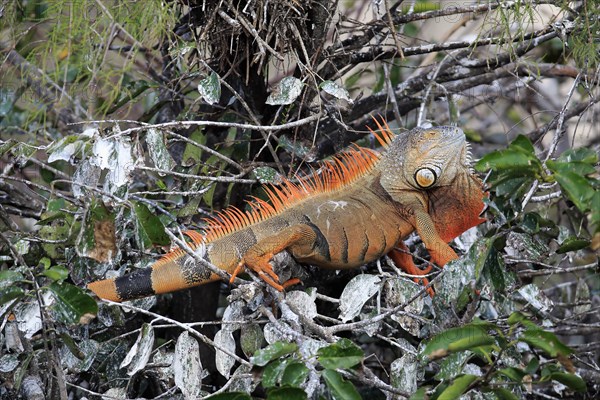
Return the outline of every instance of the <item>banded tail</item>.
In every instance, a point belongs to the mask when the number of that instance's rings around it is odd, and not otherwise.
[[[100,298],[117,302],[135,299],[157,294],[162,294],[176,291],[218,280],[219,276],[202,266],[198,266],[194,259],[181,249],[176,249],[160,259],[148,268],[137,270],[124,276],[92,282],[86,286]],[[203,253],[206,251],[205,238],[197,232],[193,231],[183,232],[193,240],[188,244],[192,250]]]

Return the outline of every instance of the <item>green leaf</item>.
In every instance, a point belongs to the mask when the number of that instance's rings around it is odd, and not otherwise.
[[[294,343],[276,342],[268,346],[255,352],[254,356],[249,359],[255,365],[260,366],[264,366],[271,361],[292,353],[296,352],[298,350],[298,346]]]
[[[513,393],[508,389],[504,388],[495,388],[491,391],[496,395],[499,400],[519,400],[519,398]]]
[[[326,369],[322,371],[322,375],[329,390],[333,399],[336,400],[361,400],[361,397],[352,383],[344,380],[340,374],[334,370],[330,369]]]
[[[574,162],[567,162],[569,163],[550,160],[546,163],[549,168],[554,171],[569,171],[581,176],[585,176],[595,173],[595,168],[591,165],[586,163],[573,161]],[[552,165],[551,169],[549,165]]]
[[[498,370],[499,373],[518,383],[521,383],[523,378],[527,373],[521,369],[513,367],[509,367]]]
[[[536,372],[539,367],[539,360],[538,358],[534,356],[528,363],[524,370],[526,374],[532,375],[536,373]]]
[[[455,352],[472,349],[476,347],[485,346],[491,345],[495,343],[494,338],[489,335],[484,333],[485,334],[479,334],[472,337],[466,337],[451,343],[448,346],[448,351]]]
[[[197,164],[201,162],[202,149],[198,146],[188,142],[186,146],[182,156],[181,165],[185,167],[189,167]],[[189,138],[190,140],[199,144],[206,144],[206,138],[203,132],[203,128],[201,127],[193,132]]]
[[[461,395],[465,393],[469,387],[474,381],[478,379],[476,375],[465,374],[455,379],[440,395],[437,400],[451,400],[458,399]]]
[[[164,227],[158,216],[153,213],[142,203],[138,202],[134,202],[134,208],[137,219],[137,224],[139,232],[145,248],[149,248],[152,244],[163,245],[167,245],[171,242],[168,236],[164,231]]]
[[[47,204],[46,211],[49,213],[57,211],[59,211],[66,206],[65,201],[63,198],[56,198],[58,199],[53,199],[49,200]]]
[[[54,296],[56,301],[54,307],[61,319],[67,323],[79,323],[84,324],[90,321],[88,320],[98,314],[98,309],[96,301],[91,297],[85,293],[78,287],[64,282],[61,284],[54,282],[49,285],[50,290]]]
[[[5,289],[3,288],[11,287],[15,282],[19,282],[24,280],[25,279],[23,275],[19,272],[11,270],[2,270],[4,271],[0,271],[0,289]]]
[[[556,357],[559,355],[564,356],[572,354],[574,351],[564,344],[552,333],[537,329],[528,329],[522,333],[522,334],[518,339],[527,343],[544,351],[552,357]]]
[[[429,398],[427,397],[426,396],[427,392],[427,388],[426,387],[422,387],[418,389],[410,396],[409,400],[425,400]]]
[[[248,393],[242,392],[229,392],[225,393],[221,393],[216,395],[210,396],[205,398],[205,400],[252,400],[252,398]]]
[[[509,146],[509,148],[515,149],[521,151],[526,154],[530,154],[535,156],[535,151],[533,146],[529,138],[523,135],[518,135]]]
[[[499,196],[508,196],[516,198],[520,197],[525,190],[529,188],[534,178],[526,175],[524,176],[517,171],[513,174],[506,174],[506,176],[503,175],[502,179],[498,178],[493,181],[496,193]]]
[[[522,313],[518,312],[513,312],[509,317],[507,320],[508,324],[510,325],[514,325],[526,320],[526,318]]]
[[[262,386],[266,388],[273,387],[280,383],[283,374],[287,365],[291,363],[293,359],[288,358],[284,359],[278,359],[271,362],[267,364],[263,371],[262,376]]]
[[[281,378],[281,385],[288,385],[294,387],[299,387],[306,379],[309,373],[309,369],[302,363],[298,362],[291,362],[285,369]]]
[[[264,166],[255,168],[252,172],[253,177],[255,177],[261,184],[270,183],[275,183],[276,179],[279,174],[274,168]]]
[[[592,225],[595,225],[595,228],[596,232],[600,231],[600,207],[591,207],[591,221]],[[600,190],[597,190],[594,195],[592,199],[591,204],[595,205],[600,204]]]
[[[598,162],[598,154],[593,150],[589,148],[581,147],[582,148],[569,149],[562,153],[556,160],[568,163],[573,162],[580,162],[592,165]]]
[[[267,392],[267,400],[303,400],[307,399],[307,395],[305,391],[299,388],[293,387],[283,387],[279,388],[270,388]]]
[[[577,392],[586,392],[587,388],[586,384],[584,380],[578,376],[573,374],[561,372],[553,372],[550,376],[551,379],[559,382],[563,384],[573,390]]]
[[[592,243],[588,240],[584,239],[580,239],[576,237],[568,237],[562,242],[560,246],[556,251],[557,254],[563,254],[568,252],[575,251],[588,247]]]
[[[449,329],[429,339],[420,354],[420,357],[426,357],[433,359],[444,357],[451,352],[466,350],[495,343],[494,338],[486,333],[486,328],[478,324],[469,324],[462,327],[454,328]]]
[[[527,154],[520,151],[508,148],[510,149],[496,151],[486,155],[476,163],[475,167],[479,172],[484,172],[488,170],[498,171],[509,170],[514,172],[512,173],[522,173],[535,174],[541,172],[541,163],[534,154]]]
[[[17,299],[25,295],[25,294],[24,290],[19,287],[15,286],[10,286],[8,287],[0,290],[0,306],[4,305],[12,300]]]
[[[62,281],[68,278],[69,272],[69,271],[65,266],[61,265],[57,265],[49,268],[43,271],[42,273],[46,276],[54,281]]]
[[[584,212],[590,208],[590,202],[594,195],[594,190],[593,188],[586,178],[574,172],[557,167],[556,163],[552,163],[550,159],[547,163],[548,168],[554,172],[554,177],[559,184],[561,188],[567,196],[576,206],[580,211]]]
[[[341,368],[342,369],[348,369],[360,363],[364,358],[364,352],[351,341],[345,338],[343,338],[335,343],[319,349],[317,353],[319,361],[324,368],[335,369]]]

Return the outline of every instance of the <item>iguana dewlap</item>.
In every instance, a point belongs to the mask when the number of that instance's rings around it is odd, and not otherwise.
[[[357,147],[335,158],[309,179],[299,179],[296,183],[286,180],[282,185],[265,187],[270,203],[257,199],[249,203],[250,212],[230,207],[208,220],[203,233],[194,232],[188,233],[192,240],[190,247],[205,260],[235,276],[242,265],[258,273],[261,278],[280,291],[284,288],[269,264],[273,255],[286,250],[299,262],[335,269],[355,268],[387,254],[409,274],[422,275],[428,272],[416,267],[402,240],[416,229],[431,257],[431,261],[441,267],[458,256],[447,243],[468,229],[484,221],[479,216],[483,208],[482,184],[470,169],[470,156],[464,134],[458,127],[417,128],[394,136],[386,125],[376,137],[386,149],[382,154],[368,149]],[[101,298],[120,301],[174,291],[221,279],[179,248],[159,260],[149,268],[138,270],[122,277],[93,282],[87,286]]]

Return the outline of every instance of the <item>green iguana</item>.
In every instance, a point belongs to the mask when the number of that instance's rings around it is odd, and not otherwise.
[[[190,247],[205,260],[232,275],[231,282],[244,266],[255,272],[268,284],[281,291],[288,284],[280,282],[270,263],[273,255],[286,250],[299,262],[334,269],[356,268],[388,254],[407,274],[421,276],[431,271],[417,268],[402,239],[416,230],[435,264],[441,267],[458,256],[447,243],[468,229],[484,221],[479,216],[483,209],[482,182],[471,172],[469,151],[463,131],[456,127],[416,128],[395,136],[384,121],[384,128],[377,122],[380,132],[373,134],[386,149],[382,154],[357,146],[328,162],[310,178],[298,178],[295,183],[288,179],[278,186],[269,185],[264,188],[270,202],[254,199],[249,204],[249,212],[231,206],[206,221],[203,234],[193,231],[187,233],[191,240]],[[149,268],[138,270],[122,277],[93,282],[87,286],[101,298],[119,301],[180,290],[220,279],[218,275],[196,262],[183,249],[176,249],[160,259]],[[429,284],[423,276],[423,284]]]

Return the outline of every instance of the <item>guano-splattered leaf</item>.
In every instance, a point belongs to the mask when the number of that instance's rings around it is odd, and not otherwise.
[[[157,129],[149,129],[146,133],[145,138],[151,158],[156,168],[168,171],[172,169],[175,164],[167,148],[163,132]]]
[[[230,392],[226,393],[221,393],[216,395],[210,396],[205,398],[205,400],[252,400],[252,398],[248,393],[240,392]]]
[[[10,287],[15,283],[24,280],[24,277],[20,272],[11,270],[2,270],[4,271],[0,271],[0,289]]]
[[[211,105],[218,103],[221,96],[221,86],[219,80],[219,76],[215,72],[211,72],[209,76],[201,81],[198,85],[198,90],[200,94],[204,101]]]
[[[254,176],[261,184],[270,183],[275,183],[276,179],[279,174],[274,168],[268,167],[256,167],[252,172]]]
[[[127,374],[131,376],[135,375],[138,371],[142,370],[147,364],[153,349],[155,335],[152,325],[144,323],[141,328],[139,335],[135,342],[120,365],[120,368],[128,367],[127,370]]]
[[[361,274],[353,278],[345,287],[340,298],[339,308],[340,310],[340,319],[344,322],[351,320],[357,316],[366,302],[379,291],[381,279],[378,276],[366,274]]]
[[[309,319],[314,319],[317,315],[317,307],[313,298],[305,292],[296,290],[288,293],[286,297],[286,301],[301,315]]]
[[[235,359],[231,356],[223,351],[224,350],[231,354],[235,354],[236,346],[231,330],[221,329],[215,334],[214,341],[216,350],[215,357],[215,362],[217,369],[225,378],[230,378],[231,370],[235,363]]]
[[[327,80],[321,83],[319,86],[324,92],[338,99],[347,101],[349,104],[353,104],[353,100],[350,98],[350,94],[346,89],[335,82]]]
[[[173,368],[175,384],[182,392],[186,400],[199,398],[201,393],[201,383],[203,376],[203,370],[200,357],[199,346],[197,340],[190,336],[188,332],[184,331],[179,336],[176,343],[173,361]]]
[[[303,84],[299,79],[291,76],[289,76],[282,79],[273,90],[266,100],[266,104],[273,105],[285,105],[293,103],[296,99],[301,93]]]
[[[79,135],[70,135],[64,137],[51,145],[50,146],[47,151],[49,155],[48,162],[51,163],[60,160],[70,162],[76,152],[80,150],[83,143],[80,139]]]

